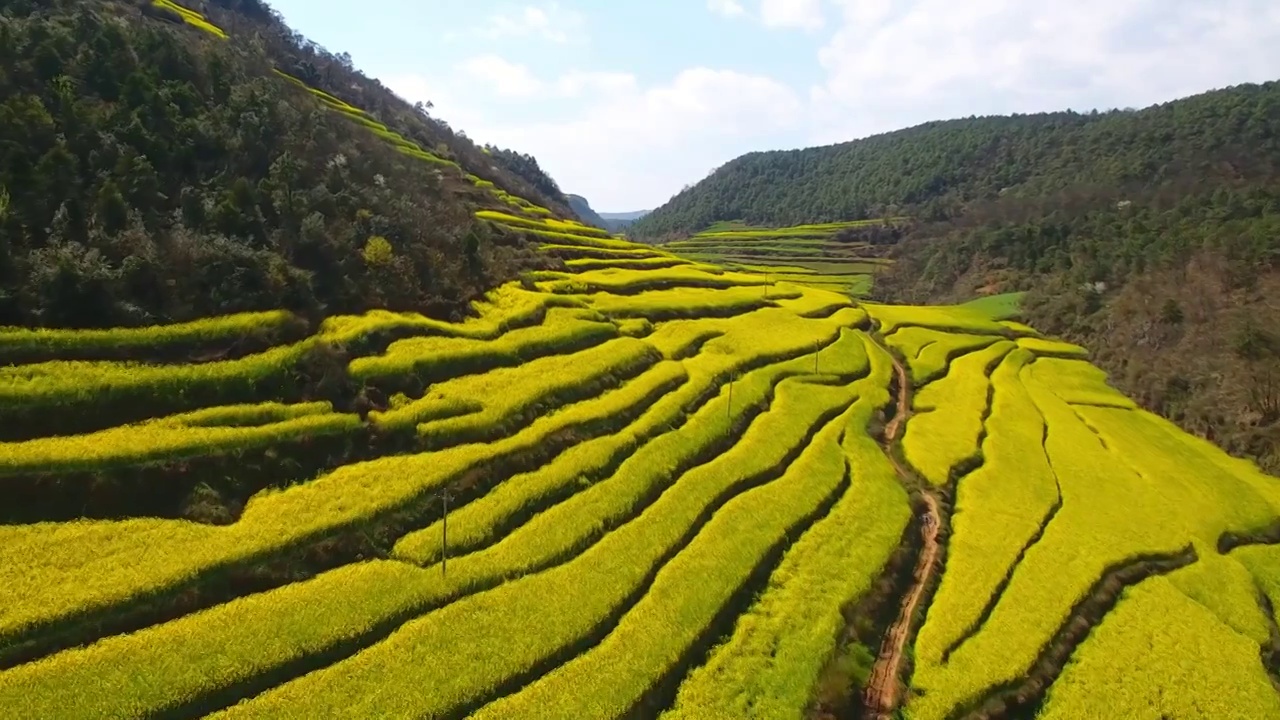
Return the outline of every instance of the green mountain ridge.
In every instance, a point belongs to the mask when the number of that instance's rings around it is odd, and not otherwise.
[[[613,232],[618,232],[628,227],[638,219],[646,215],[649,211],[637,211],[614,213],[599,213],[592,209],[587,199],[579,195],[569,195],[569,205],[580,218],[592,225],[607,229]]]
[[[1275,156],[1280,118],[1280,85],[1275,82],[1217,90],[1139,110],[1082,113],[1062,112],[935,121],[850,142],[796,150],[751,152],[726,163],[706,178],[680,192],[635,225],[637,237],[692,233],[721,220],[741,220],[750,224],[782,226],[887,216],[910,207],[914,216],[940,219],[957,215],[967,203],[1006,197],[1037,198],[1071,188],[1140,188],[1230,162],[1238,173],[1256,172],[1260,163]]]
[[[618,212],[612,212],[600,213],[601,217],[610,220],[637,220],[649,214],[651,210],[642,210],[640,211]]]
[[[589,224],[598,227],[609,229],[606,220],[592,209],[587,199],[579,195],[573,194],[569,194],[567,198],[570,206],[580,219]]]

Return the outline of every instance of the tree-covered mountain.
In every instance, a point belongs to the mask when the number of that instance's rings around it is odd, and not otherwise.
[[[608,229],[607,221],[594,211],[591,207],[587,199],[579,195],[573,194],[568,194],[567,199],[570,207],[582,221],[594,226]]]
[[[649,210],[607,213],[601,213],[600,215],[607,224],[607,227],[614,232],[619,232],[629,229],[635,222],[649,214]]]
[[[260,0],[214,0],[201,4],[205,14],[184,14],[182,5],[91,0],[0,0],[0,251],[0,325],[103,326],[163,322],[247,310],[285,308],[313,315],[385,307],[456,315],[470,298],[540,260],[517,239],[500,236],[471,215],[475,207],[502,207],[501,193],[528,199],[567,217],[571,213],[555,187],[491,157],[460,134],[353,68],[348,56],[330,53],[292,31]]]
[[[841,144],[797,150],[748,153],[724,165],[703,180],[681,192],[630,228],[636,238],[692,233],[720,220],[741,220],[754,225],[795,225],[800,223],[860,219],[908,212],[922,218],[940,219],[959,215],[968,203],[1006,197],[1035,199],[1059,191],[1092,188],[1139,188],[1232,162],[1244,173],[1262,158],[1274,158],[1280,139],[1280,84],[1268,83],[1219,90],[1138,111],[1063,112],[1003,117],[982,117],[936,122]]]
[[[485,145],[484,150],[495,162],[499,166],[515,176],[525,181],[544,197],[562,205],[572,207],[556,181],[542,169],[535,157],[529,154],[501,148],[491,145]]]
[[[753,153],[732,161],[631,227],[632,236],[681,235],[725,219],[777,225],[908,214],[913,228],[892,252],[895,265],[876,279],[875,296],[886,301],[926,303],[960,301],[990,293],[1025,290],[1024,315],[1037,329],[1084,344],[1122,390],[1183,426],[1275,471],[1280,467],[1280,267],[1280,82],[1215,91],[1141,110],[974,118],[934,123],[849,143],[796,151]]]
[[[650,210],[642,210],[638,211],[618,212],[608,212],[599,214],[604,218],[608,220],[631,221],[635,221],[649,214]]]

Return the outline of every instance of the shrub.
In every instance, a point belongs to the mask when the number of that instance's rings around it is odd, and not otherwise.
[[[362,257],[367,265],[375,267],[388,266],[394,259],[394,251],[389,241],[381,236],[372,236],[367,240],[362,252]]]

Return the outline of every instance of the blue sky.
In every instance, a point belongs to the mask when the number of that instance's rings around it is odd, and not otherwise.
[[[1270,0],[1080,0],[1040,3],[1023,0],[584,0],[380,0],[358,4],[333,0],[268,0],[295,29],[334,52],[350,52],[357,66],[411,101],[432,100],[435,114],[474,139],[534,154],[565,191],[585,195],[599,212],[652,208],[745,151],[827,145],[936,119],[1000,113],[1144,106],[1218,87],[1280,78],[1280,4]]]

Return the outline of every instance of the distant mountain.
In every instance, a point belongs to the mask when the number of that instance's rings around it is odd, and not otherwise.
[[[633,227],[635,237],[692,234],[718,221],[741,220],[749,224],[774,227],[905,214],[919,218],[942,220],[963,215],[976,202],[1033,203],[1064,194],[1109,190],[1121,193],[1168,184],[1175,177],[1203,178],[1208,171],[1236,174],[1252,172],[1274,162],[1280,119],[1280,83],[1245,85],[1209,92],[1137,111],[1065,112],[967,118],[936,122],[839,144],[786,151],[752,152],[726,163],[705,179],[681,191]]]
[[[585,222],[607,229],[616,233],[652,211],[646,210],[616,213],[598,213],[592,209],[589,203],[584,197],[577,195],[567,195],[571,209]]]
[[[637,220],[649,214],[651,210],[636,211],[616,213],[600,213],[600,216],[606,220],[633,221]]]
[[[604,219],[592,209],[588,201],[583,196],[572,194],[566,194],[569,206],[578,217],[584,222],[597,227],[608,229],[608,225],[605,219]]]

